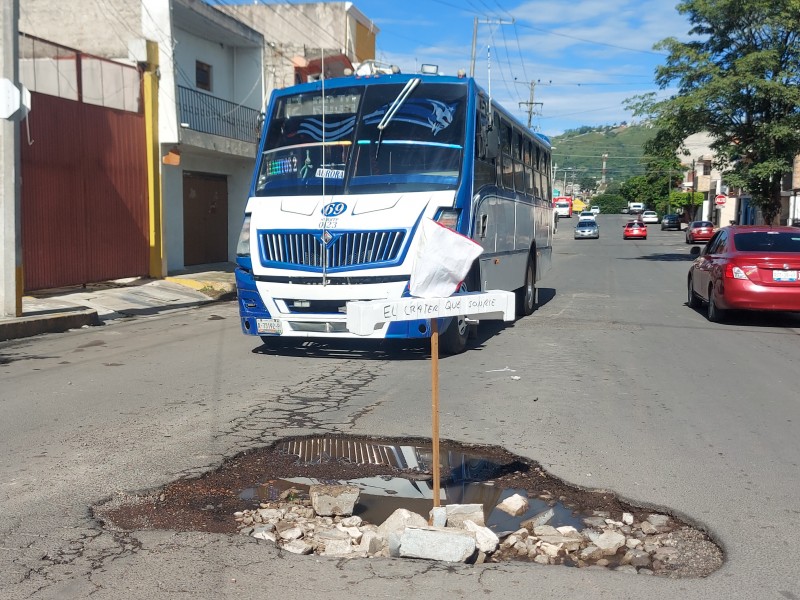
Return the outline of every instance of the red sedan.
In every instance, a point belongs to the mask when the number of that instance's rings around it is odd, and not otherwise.
[[[714,232],[714,225],[709,221],[694,221],[689,223],[686,233],[686,243],[690,244],[698,242],[706,242],[711,239]]]
[[[727,311],[731,309],[800,312],[800,228],[793,227],[743,226],[729,226],[718,230],[703,250],[694,247],[691,252],[698,255],[688,272],[688,305],[693,308],[706,304],[708,320],[718,322],[724,320]]]
[[[623,228],[623,239],[647,239],[647,227],[642,221],[629,221]]]

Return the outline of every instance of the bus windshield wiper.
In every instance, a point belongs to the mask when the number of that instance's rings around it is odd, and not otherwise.
[[[383,132],[394,117],[396,113],[410,95],[415,88],[421,81],[418,77],[409,80],[403,89],[389,107],[381,120],[377,126],[379,132],[376,147],[376,153],[375,158],[377,159],[379,153]]]

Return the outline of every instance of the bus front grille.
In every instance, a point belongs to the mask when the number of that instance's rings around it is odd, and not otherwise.
[[[324,260],[326,269],[332,269],[379,264],[390,264],[397,261],[402,249],[406,233],[403,229],[393,231],[349,232],[325,232],[331,236],[326,246],[323,241],[323,232],[261,232],[262,264],[301,266],[311,270],[322,270]]]

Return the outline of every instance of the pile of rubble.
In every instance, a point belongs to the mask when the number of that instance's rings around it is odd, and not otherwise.
[[[679,527],[668,515],[650,514],[637,523],[632,513],[622,513],[618,519],[599,511],[584,520],[586,527],[580,531],[571,526],[554,527],[547,524],[554,516],[552,508],[522,522],[518,531],[496,533],[485,526],[483,505],[479,504],[454,504],[433,508],[428,518],[404,509],[398,509],[380,525],[370,524],[351,514],[360,494],[357,487],[344,485],[312,485],[307,496],[295,488],[285,491],[278,502],[262,503],[259,508],[234,513],[240,533],[273,542],[287,552],[342,557],[406,557],[441,561],[478,563],[517,559],[529,560],[541,564],[561,564],[605,567],[620,571],[643,574],[675,574],[682,559],[681,546],[703,544],[706,552],[720,552],[712,543],[692,535],[694,530]],[[523,515],[529,508],[527,498],[516,494],[497,505],[498,509],[515,516]],[[714,561],[721,564],[721,552]]]

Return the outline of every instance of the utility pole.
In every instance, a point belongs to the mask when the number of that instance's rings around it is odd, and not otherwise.
[[[470,78],[474,77],[476,54],[477,41],[478,23],[502,25],[510,25],[515,23],[514,18],[510,21],[505,21],[497,19],[487,19],[481,20],[477,17],[475,17],[473,23],[473,32],[471,56]]]
[[[536,105],[542,106],[544,104],[541,102],[534,102],[534,97],[536,82],[530,81],[530,94],[528,102],[518,102],[519,106],[525,106],[527,109],[527,126],[529,130],[531,128],[532,120],[532,116]]]
[[[602,165],[601,184],[605,185],[606,181],[606,171],[607,165],[608,153],[603,153],[602,156]]]
[[[0,96],[0,156],[0,317],[17,317],[22,315],[22,265],[20,195],[20,162],[19,115],[21,110],[18,60],[19,46],[18,22],[19,18],[19,0],[5,0],[0,9],[0,81],[3,91]]]

